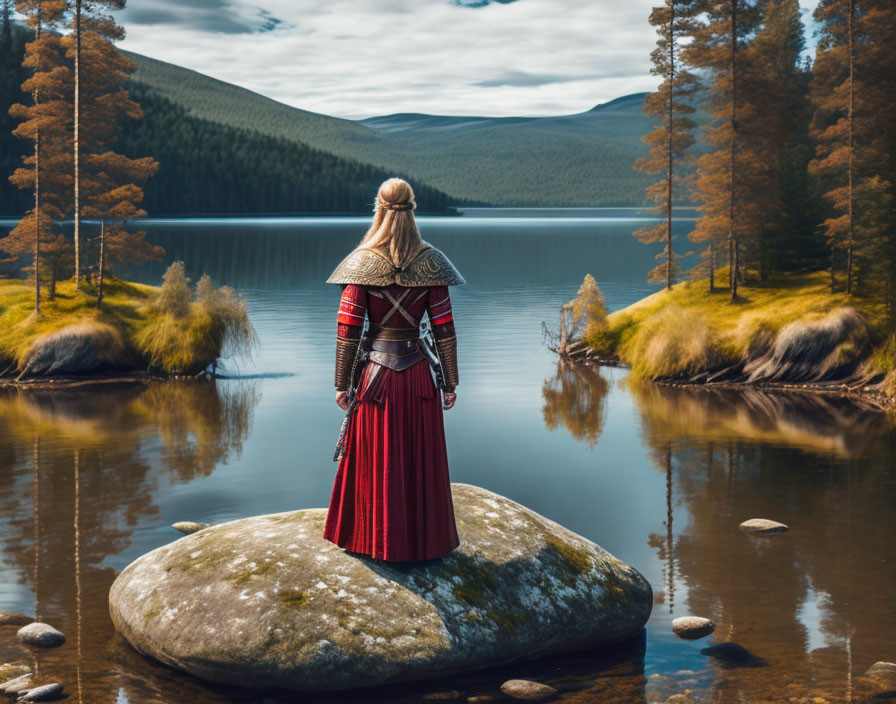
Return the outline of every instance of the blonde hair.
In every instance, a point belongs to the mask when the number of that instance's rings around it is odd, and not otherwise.
[[[407,182],[399,178],[391,178],[381,184],[376,197],[373,222],[359,245],[360,249],[378,250],[387,256],[396,268],[403,268],[423,246],[413,213],[416,206],[413,189]]]

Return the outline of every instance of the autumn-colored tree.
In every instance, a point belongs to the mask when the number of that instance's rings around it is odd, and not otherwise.
[[[828,189],[825,196],[830,202],[834,212],[824,223],[824,229],[831,251],[831,290],[836,286],[836,251],[841,248],[845,253],[845,291],[853,293],[855,256],[872,244],[871,233],[863,228],[859,215],[859,197],[864,196],[870,200],[877,196],[882,183],[872,178],[864,164],[869,152],[868,134],[862,135],[862,124],[868,113],[868,106],[864,101],[865,89],[860,84],[859,57],[867,51],[868,35],[861,31],[860,24],[865,24],[868,8],[865,0],[821,0],[815,12],[820,34],[813,79],[813,98],[816,105],[811,132],[817,143],[816,156],[811,165],[812,171],[823,178]]]
[[[685,48],[683,55],[688,64],[708,74],[711,80],[707,105],[714,123],[706,127],[706,135],[711,151],[699,158],[696,191],[702,214],[689,238],[696,242],[707,242],[709,246],[704,254],[710,270],[710,291],[714,283],[713,272],[716,243],[725,242],[728,250],[729,284],[732,301],[736,299],[741,262],[740,255],[741,240],[754,235],[745,217],[744,187],[747,174],[755,167],[755,157],[744,149],[740,110],[745,97],[743,91],[749,57],[746,49],[762,17],[763,0],[695,0],[694,11],[700,20],[695,26],[691,43]]]
[[[138,206],[144,194],[139,185],[156,171],[158,163],[150,157],[130,158],[111,150],[121,117],[137,119],[143,116],[140,106],[132,100],[125,86],[135,66],[113,43],[125,36],[122,28],[104,10],[123,9],[126,0],[75,0],[72,36],[68,39],[69,51],[75,66],[75,100],[74,121],[76,166],[74,170],[75,244],[76,269],[84,273],[86,250],[80,236],[81,216],[101,221],[97,275],[100,283],[106,268],[160,258],[165,250],[145,242],[145,232],[130,232],[126,222],[147,214]],[[102,285],[98,289],[98,298],[102,298]]]
[[[689,166],[691,158],[687,151],[696,142],[692,133],[695,123],[691,118],[694,109],[690,103],[697,89],[697,78],[682,66],[680,58],[682,40],[692,33],[691,0],[665,0],[664,4],[653,9],[649,21],[656,29],[658,36],[657,45],[651,55],[653,66],[651,73],[662,78],[662,82],[656,91],[647,95],[644,102],[644,112],[658,119],[657,127],[643,139],[650,147],[649,156],[636,161],[635,168],[650,174],[663,174],[664,178],[647,189],[648,199],[655,203],[655,211],[664,217],[664,221],[656,226],[638,230],[633,234],[644,243],[663,242],[663,250],[656,256],[660,262],[648,275],[648,281],[662,281],[668,290],[682,272],[676,261],[681,255],[674,252],[672,245],[672,203],[690,184],[690,174],[681,174],[682,168]]]
[[[54,224],[65,216],[69,179],[67,147],[70,106],[69,91],[70,73],[65,65],[63,47],[55,27],[61,21],[65,8],[64,0],[20,0],[19,7],[34,32],[34,39],[26,45],[24,64],[33,73],[22,85],[23,90],[32,97],[31,105],[14,104],[9,113],[21,122],[13,133],[18,137],[30,140],[34,145],[33,153],[23,158],[25,166],[17,169],[10,178],[13,185],[34,192],[34,205],[8,236],[0,240],[0,248],[13,255],[31,255],[35,286],[35,310],[40,310],[40,286],[42,278],[49,278],[51,299],[55,292],[55,281],[66,252],[65,238],[54,230]],[[47,264],[47,272],[41,272],[41,263]]]

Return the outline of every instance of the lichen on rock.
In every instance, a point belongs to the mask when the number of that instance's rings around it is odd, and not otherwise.
[[[443,558],[421,562],[384,562],[344,551],[322,538],[326,510],[312,509],[250,518],[214,525],[144,555],[123,571],[110,590],[110,610],[117,629],[141,652],[205,679],[221,683],[282,687],[297,690],[333,690],[421,679],[486,667],[549,653],[617,641],[640,632],[650,613],[653,592],[640,574],[593,543],[513,501],[475,486],[452,484],[461,547]]]

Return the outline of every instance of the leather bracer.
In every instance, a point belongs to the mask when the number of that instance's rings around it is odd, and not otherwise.
[[[457,357],[457,342],[453,322],[441,325],[435,325],[433,329],[440,358],[446,389],[452,393],[458,385],[459,379]]]
[[[348,339],[337,336],[335,374],[335,387],[337,391],[348,391],[352,381],[351,376],[359,343],[359,339]]]

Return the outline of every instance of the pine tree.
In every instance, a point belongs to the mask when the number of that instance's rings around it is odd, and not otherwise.
[[[684,51],[684,58],[693,67],[709,72],[711,79],[708,107],[715,124],[706,127],[707,140],[713,149],[698,160],[697,195],[702,213],[690,237],[694,242],[708,242],[709,266],[712,270],[716,244],[723,242],[727,245],[729,285],[732,301],[736,300],[741,261],[740,256],[741,240],[753,234],[744,216],[743,190],[746,174],[753,166],[752,157],[743,150],[740,117],[743,85],[747,68],[747,45],[761,18],[762,0],[696,0],[694,10],[702,19],[695,27],[692,41]],[[709,287],[712,291],[713,279],[711,274]]]
[[[805,177],[811,155],[808,134],[811,107],[808,96],[808,73],[802,66],[802,54],[805,48],[804,30],[798,0],[771,0],[764,9],[763,23],[747,50],[749,54],[744,77],[744,98],[741,102],[741,131],[744,150],[752,156],[753,168],[745,174],[744,206],[755,231],[751,258],[756,264],[760,280],[765,280],[770,268],[782,269],[802,258],[811,258],[814,250],[817,219],[811,181]]]
[[[867,243],[866,265],[875,279],[874,283],[883,292],[890,314],[894,313],[893,299],[896,276],[896,122],[893,118],[893,97],[896,92],[896,28],[896,12],[890,0],[863,0],[861,10],[857,14],[858,33],[864,40],[856,57],[858,103],[862,108],[856,116],[856,129],[862,147],[860,157],[861,175],[865,176],[858,188],[857,200],[859,208],[857,223],[861,236]]]
[[[644,243],[664,242],[663,250],[656,257],[661,261],[648,275],[648,281],[662,281],[668,290],[682,272],[676,261],[681,255],[674,253],[672,245],[672,207],[676,196],[688,186],[691,178],[680,174],[681,169],[689,164],[691,160],[687,150],[696,142],[692,133],[695,123],[689,116],[695,111],[689,102],[697,90],[697,78],[682,67],[680,59],[681,41],[693,31],[693,23],[690,17],[691,0],[666,0],[665,4],[654,8],[649,20],[658,33],[657,48],[650,54],[654,65],[650,72],[664,79],[656,91],[648,94],[644,102],[644,112],[659,119],[659,125],[643,139],[650,146],[649,157],[636,160],[635,168],[650,174],[664,174],[664,178],[647,189],[648,199],[656,203],[655,211],[665,217],[665,221],[655,227],[638,230],[633,234]]]
[[[0,45],[5,51],[9,50],[13,43],[11,21],[11,14],[13,7],[13,0],[0,0],[0,22],[2,22],[2,28],[0,28]]]
[[[9,113],[21,122],[13,133],[18,137],[30,140],[34,143],[33,153],[23,159],[25,166],[16,170],[9,179],[15,186],[34,192],[34,206],[8,235],[0,241],[0,249],[15,255],[31,254],[35,288],[35,311],[40,311],[41,262],[45,260],[49,266],[51,298],[55,292],[55,277],[60,257],[64,257],[64,239],[60,233],[53,234],[54,223],[64,217],[67,194],[66,159],[69,72],[63,64],[64,55],[59,35],[54,31],[66,8],[63,0],[21,0],[19,7],[34,31],[34,39],[26,45],[24,65],[33,71],[21,88],[33,98],[30,106],[18,104],[12,106]]]
[[[100,9],[122,9],[125,0],[79,0],[81,19],[79,36],[73,36],[70,41],[79,76],[75,84],[78,92],[76,156],[80,165],[75,171],[76,185],[75,210],[85,217],[101,220],[99,248],[102,255],[95,268],[101,282],[105,268],[160,258],[165,251],[146,242],[144,232],[130,232],[126,221],[145,216],[146,212],[139,207],[143,192],[139,185],[154,174],[159,164],[151,157],[131,158],[111,150],[122,117],[136,120],[142,117],[142,109],[130,96],[126,84],[136,66],[112,43],[124,37],[123,29],[109,16],[101,13]],[[87,250],[76,231],[76,266],[82,273],[85,269]],[[102,291],[98,289],[98,298],[102,299]],[[76,217],[76,230],[80,220]]]
[[[821,0],[815,12],[821,34],[814,67],[813,88],[816,109],[813,120],[813,136],[817,143],[816,157],[811,164],[813,172],[824,177],[829,189],[825,194],[835,213],[823,223],[831,253],[831,288],[836,286],[836,250],[842,248],[845,252],[845,288],[847,293],[853,293],[855,250],[868,242],[858,242],[857,193],[872,182],[859,183],[860,153],[867,144],[857,143],[858,110],[864,106],[857,105],[858,87],[857,62],[861,44],[864,40],[858,29],[860,14],[864,12],[864,3],[859,0]]]

